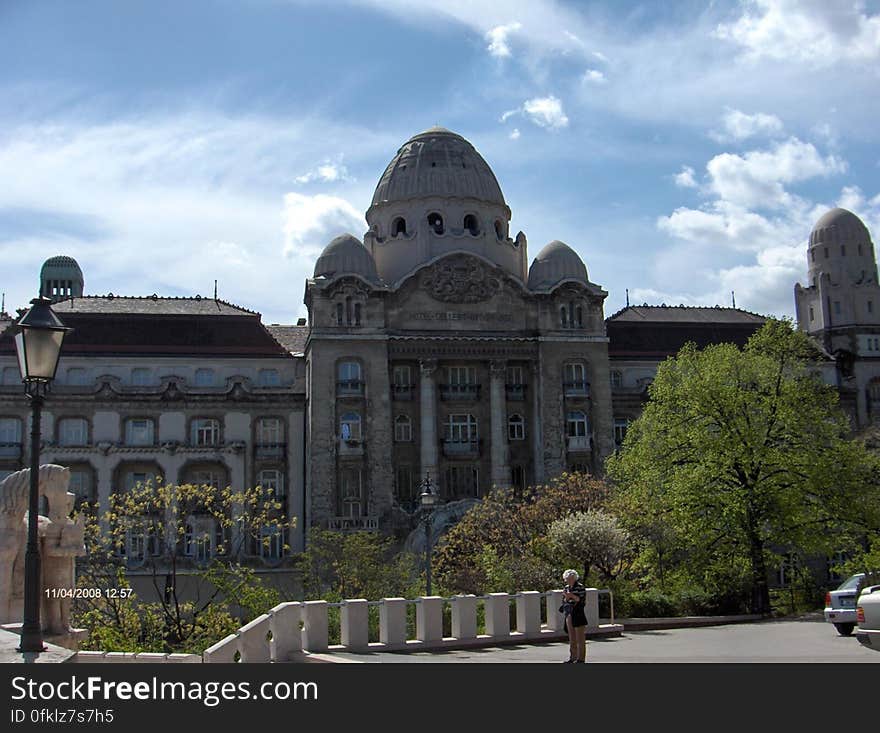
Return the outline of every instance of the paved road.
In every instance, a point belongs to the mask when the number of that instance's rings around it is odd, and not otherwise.
[[[619,638],[593,640],[588,642],[587,652],[589,663],[646,662],[851,662],[880,663],[880,653],[863,647],[854,637],[840,637],[830,624],[814,619],[804,619],[669,630],[626,632]],[[333,654],[350,661],[403,663],[424,662],[510,662],[557,663],[568,657],[568,644],[552,643],[433,653],[410,653]]]

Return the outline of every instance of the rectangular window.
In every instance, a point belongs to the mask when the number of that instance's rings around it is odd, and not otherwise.
[[[402,415],[395,418],[394,429],[394,438],[396,442],[412,442],[412,420],[407,416]]]
[[[261,445],[268,445],[283,443],[283,430],[281,420],[277,418],[262,418],[258,421],[257,430],[257,443]]]
[[[20,444],[22,441],[22,424],[20,418],[0,418],[0,445],[5,444]]]
[[[131,374],[131,384],[134,386],[148,386],[152,383],[150,369],[146,368],[133,368]]]
[[[515,489],[522,490],[526,489],[525,468],[523,465],[513,465],[511,469],[512,485]]]
[[[476,367],[470,366],[452,366],[448,368],[448,383],[452,386],[464,386],[476,384]]]
[[[272,469],[259,471],[258,479],[258,483],[263,489],[263,490],[277,498],[282,498],[284,494],[283,474],[279,470]]]
[[[77,506],[83,502],[94,502],[91,472],[84,470],[71,469],[68,490],[76,495],[76,500]]]
[[[446,423],[446,440],[452,442],[462,443],[474,441],[478,440],[478,427],[476,419],[472,416],[468,414],[450,414]]]
[[[564,367],[564,391],[567,396],[587,396],[589,392],[589,385],[586,378],[586,368],[584,364],[579,362],[566,363]]]
[[[414,484],[413,475],[414,474],[412,466],[406,465],[402,465],[397,467],[395,474],[395,489],[398,503],[405,508],[409,508],[414,507],[417,498]]]
[[[217,445],[220,441],[220,425],[218,420],[209,418],[195,418],[191,424],[191,443],[196,446],[212,446]]]
[[[517,441],[524,440],[525,436],[525,425],[523,417],[517,414],[513,414],[508,420],[508,437],[510,441]]]
[[[340,471],[339,480],[339,491],[340,515],[344,517],[359,517],[364,515],[363,496],[363,489],[361,481],[361,472],[359,468],[345,468]]]
[[[277,387],[281,386],[281,382],[280,375],[277,369],[261,369],[258,374],[258,385],[261,387]]]
[[[88,444],[88,424],[86,420],[82,418],[65,418],[59,421],[58,439],[61,446],[83,446]]]
[[[518,366],[507,366],[507,381],[509,385],[524,385],[525,383],[523,366],[516,365]]]
[[[220,489],[220,473],[209,469],[193,470],[189,477],[189,483],[198,486],[208,486],[216,489]]]
[[[139,486],[143,486],[153,479],[152,475],[146,472],[135,471],[126,473],[124,483],[126,490],[131,490]]]
[[[393,367],[392,376],[392,383],[395,387],[404,388],[410,388],[412,384],[412,380],[411,367],[408,365],[397,365]]]
[[[868,300],[866,305],[867,307],[867,311],[869,314],[873,312],[873,304],[871,300]]]
[[[809,318],[811,322],[814,321],[814,310],[812,306],[810,306],[809,309]]]
[[[154,425],[152,420],[140,418],[126,420],[126,435],[125,440],[126,444],[133,446],[146,446],[154,444]]]
[[[474,465],[449,466],[445,472],[445,482],[446,498],[453,499],[468,497],[480,497],[479,484],[479,467]]]
[[[619,448],[623,444],[630,422],[628,418],[614,418],[614,436],[615,446]]]
[[[841,305],[840,301],[834,301],[834,309],[835,315],[840,315],[841,313]]]
[[[611,388],[620,388],[622,385],[622,373],[618,370],[612,370],[610,373]]]

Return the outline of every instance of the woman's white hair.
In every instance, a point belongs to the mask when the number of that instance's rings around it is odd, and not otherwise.
[[[579,575],[577,571],[573,569],[568,569],[564,571],[563,576],[563,581],[567,581],[573,575],[576,580],[579,579]]]

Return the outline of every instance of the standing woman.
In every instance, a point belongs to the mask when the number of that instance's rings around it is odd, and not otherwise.
[[[568,633],[570,644],[570,658],[564,663],[585,663],[586,655],[586,647],[585,634],[587,622],[585,611],[586,588],[579,581],[578,571],[568,568],[563,574],[565,586],[563,593],[563,603],[560,609],[565,615],[565,626]]]

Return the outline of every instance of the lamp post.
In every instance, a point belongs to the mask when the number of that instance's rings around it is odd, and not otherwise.
[[[30,484],[27,539],[25,562],[24,615],[18,652],[45,652],[40,619],[41,576],[38,540],[40,423],[43,401],[51,383],[55,379],[62,343],[68,330],[52,310],[50,298],[39,297],[31,300],[31,307],[14,326],[14,338],[22,380],[25,385],[25,392],[31,403],[32,413],[30,464]]]
[[[430,472],[427,472],[425,478],[422,483],[422,491],[420,495],[420,504],[422,508],[426,513],[425,521],[426,533],[426,595],[430,596],[432,591],[431,574],[431,567],[432,541],[431,531],[433,510],[439,500],[439,496],[433,489],[433,485],[430,476]]]

